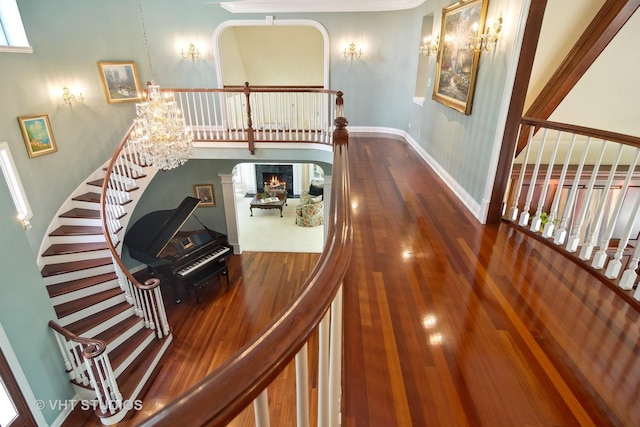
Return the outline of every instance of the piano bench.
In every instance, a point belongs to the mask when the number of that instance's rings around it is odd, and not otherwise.
[[[197,303],[200,304],[201,300],[201,295],[199,294],[199,290],[204,290],[209,283],[212,279],[213,275],[196,282],[190,283],[185,283],[185,286],[187,294],[188,299],[190,295],[190,288],[193,288]],[[221,275],[226,277],[226,285],[225,289],[228,289],[230,283],[229,278],[228,269],[226,267],[217,273],[218,281]]]

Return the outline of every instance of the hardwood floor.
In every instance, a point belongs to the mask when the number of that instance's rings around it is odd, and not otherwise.
[[[633,426],[640,420],[639,314],[603,284],[551,249],[507,225],[481,226],[405,142],[378,136],[352,136],[350,142],[350,165],[355,245],[344,287],[345,343],[343,417],[344,426],[578,426]],[[318,254],[246,253],[231,258],[231,286],[227,291],[211,286],[198,306],[193,297],[178,306],[168,303],[174,341],[162,368],[145,397],[143,409],[120,424],[134,425],[194,384],[245,343],[292,297],[317,258]],[[269,390],[272,426],[293,426],[293,370],[289,367]],[[233,421],[232,426],[254,425],[251,407]]]

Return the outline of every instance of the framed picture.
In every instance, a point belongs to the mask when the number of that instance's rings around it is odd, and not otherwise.
[[[210,206],[215,207],[215,200],[214,189],[212,184],[199,184],[193,186],[194,188],[195,197],[201,200],[200,206]]]
[[[467,115],[471,114],[472,104],[480,53],[476,51],[469,45],[473,38],[484,29],[486,12],[488,5],[488,0],[471,0],[462,1],[443,9],[438,57],[436,68],[436,75],[432,99]]]
[[[31,158],[56,152],[57,148],[51,127],[48,114],[36,114],[38,115],[20,116],[18,119],[29,157]]]
[[[97,62],[105,96],[108,103],[114,103],[135,102],[140,101],[142,95],[137,74],[136,64],[132,61],[122,61],[118,62]]]

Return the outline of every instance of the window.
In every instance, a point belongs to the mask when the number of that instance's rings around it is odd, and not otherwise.
[[[7,142],[0,142],[0,165],[16,208],[17,213],[17,217],[20,221],[25,229],[31,228],[29,221],[33,216],[32,211],[24,190],[8,146]]]
[[[29,45],[19,11],[16,0],[0,0],[0,52],[23,52],[29,53],[33,50]]]

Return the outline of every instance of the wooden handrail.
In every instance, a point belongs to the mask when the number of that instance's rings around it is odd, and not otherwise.
[[[102,223],[102,229],[106,239],[106,243],[114,261],[132,284],[139,289],[146,290],[154,289],[160,285],[160,281],[154,278],[148,280],[142,284],[134,277],[122,261],[116,250],[110,237],[111,233],[108,228],[106,211],[106,196],[108,185],[114,166],[122,152],[134,127],[133,123],[129,128],[116,150],[106,169],[106,173],[101,191],[100,204]]]
[[[163,425],[224,425],[229,422],[256,398],[291,361],[307,340],[329,308],[345,275],[351,256],[353,234],[349,198],[348,145],[347,119],[340,117],[335,120],[333,171],[331,191],[331,204],[328,217],[328,238],[322,254],[310,275],[292,301],[251,341],[242,348],[230,359],[176,400],[143,422],[142,426]]]
[[[521,120],[521,124],[530,126],[534,128],[534,132],[541,128],[545,128],[570,133],[593,137],[612,142],[615,142],[636,147],[640,147],[640,137],[633,136],[597,129],[575,125],[566,124],[528,117],[523,117]]]
[[[92,359],[99,356],[105,352],[107,345],[106,341],[90,338],[79,337],[51,319],[48,323],[49,327],[51,328],[66,338],[66,339],[83,345],[83,356],[87,359]]]

